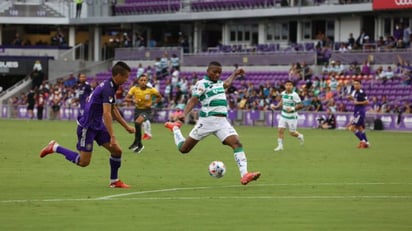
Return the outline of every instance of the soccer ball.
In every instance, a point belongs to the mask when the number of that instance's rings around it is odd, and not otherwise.
[[[223,177],[226,172],[226,168],[223,162],[221,161],[212,161],[209,166],[208,171],[210,176],[217,178],[219,178]]]

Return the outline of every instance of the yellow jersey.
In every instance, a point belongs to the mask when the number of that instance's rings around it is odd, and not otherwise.
[[[153,101],[153,96],[157,97],[161,97],[160,93],[154,88],[148,87],[147,88],[143,90],[138,86],[134,86],[129,90],[128,94],[134,98],[134,102],[137,109],[150,109],[152,105]]]

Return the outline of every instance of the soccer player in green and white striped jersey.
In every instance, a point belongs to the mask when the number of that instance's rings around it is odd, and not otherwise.
[[[282,96],[281,100],[278,105],[271,105],[271,109],[276,109],[281,107],[281,115],[280,119],[278,123],[278,146],[273,151],[279,151],[283,150],[283,146],[284,132],[285,128],[288,127],[291,136],[297,137],[302,146],[304,142],[304,138],[303,134],[299,133],[297,130],[298,119],[298,115],[297,111],[304,107],[299,96],[296,92],[293,91],[294,85],[292,81],[286,81],[284,85],[286,90],[282,92],[281,96]]]
[[[247,161],[245,153],[236,131],[227,119],[228,105],[225,89],[228,88],[236,77],[244,74],[244,70],[240,68],[236,70],[224,81],[220,80],[222,69],[221,63],[216,62],[212,62],[208,64],[207,75],[201,80],[197,82],[192,91],[192,96],[188,102],[180,119],[182,119],[191,112],[191,111],[200,101],[201,107],[199,114],[199,119],[187,138],[184,138],[180,129],[182,123],[178,122],[166,122],[164,126],[173,131],[175,143],[181,153],[188,153],[199,141],[208,136],[213,134],[225,145],[229,146],[233,149],[235,161],[237,162],[241,177],[240,182],[245,185],[254,180],[256,180],[261,176],[260,172],[248,172],[247,167]]]

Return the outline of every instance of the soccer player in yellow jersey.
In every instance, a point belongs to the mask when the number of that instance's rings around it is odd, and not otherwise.
[[[162,98],[161,94],[154,88],[148,86],[148,76],[145,74],[143,74],[138,77],[137,81],[137,85],[133,86],[129,91],[124,101],[134,102],[135,106],[134,120],[136,132],[135,133],[135,140],[128,149],[135,151],[133,152],[140,153],[144,148],[142,143],[141,128],[143,122],[151,119],[152,115],[152,107],[153,103],[158,104]],[[155,96],[155,102],[154,101],[152,96]]]

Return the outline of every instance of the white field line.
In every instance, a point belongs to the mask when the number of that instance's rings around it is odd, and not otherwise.
[[[115,194],[102,197],[92,198],[65,198],[43,199],[31,199],[9,200],[0,200],[0,203],[16,203],[39,202],[57,202],[80,201],[94,201],[117,200],[202,200],[225,199],[279,199],[339,199],[343,200],[360,199],[412,199],[412,195],[338,195],[328,195],[316,196],[318,195],[310,196],[303,195],[291,196],[278,196],[274,195],[266,196],[215,196],[193,197],[175,196],[177,197],[155,197],[121,198],[133,195],[139,195],[179,191],[200,190],[204,190],[222,188],[248,187],[250,186],[234,185],[227,185],[225,186],[213,186],[197,187],[175,188],[152,190]],[[297,186],[328,186],[365,185],[412,185],[412,183],[382,183],[378,182],[366,183],[358,183],[301,183],[267,184],[256,184],[252,187]]]

